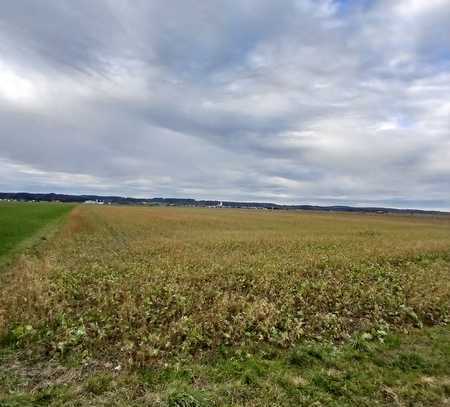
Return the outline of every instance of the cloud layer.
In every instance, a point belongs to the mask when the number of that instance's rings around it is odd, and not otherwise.
[[[0,15],[0,191],[17,191],[116,194],[145,197],[163,196],[298,203],[373,205],[450,209],[450,4],[449,0],[378,0],[353,2],[341,0],[243,0],[238,2],[185,0],[164,1],[86,0],[36,1],[18,0],[3,5]]]

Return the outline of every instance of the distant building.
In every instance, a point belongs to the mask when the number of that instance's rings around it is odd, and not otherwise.
[[[207,208],[222,208],[223,206],[223,202],[221,201],[220,200],[217,204],[207,205]]]
[[[88,204],[104,205],[105,202],[104,201],[96,200],[88,200],[83,203]]]

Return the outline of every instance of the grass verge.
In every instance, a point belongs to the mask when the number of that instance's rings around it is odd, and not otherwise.
[[[42,240],[46,240],[51,237],[64,217],[73,209],[74,205],[51,203],[32,203],[0,202],[0,268],[12,263],[15,257],[26,249],[31,247]]]
[[[252,349],[225,349],[213,359],[176,361],[157,368],[122,369],[117,365],[97,365],[56,361],[30,361],[12,353],[3,353],[2,367],[0,375],[0,407],[45,405],[54,406],[205,406],[424,406],[445,406],[450,404],[450,332],[447,326],[412,330],[407,334],[389,334],[377,339],[367,335],[354,336],[347,344],[337,346],[332,343],[303,342],[288,350],[271,347]]]

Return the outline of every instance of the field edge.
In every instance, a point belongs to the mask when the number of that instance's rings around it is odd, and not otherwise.
[[[43,250],[43,246],[47,241],[52,239],[68,220],[71,213],[78,205],[65,204],[71,208],[66,212],[37,229],[33,234],[23,239],[12,249],[5,254],[0,256],[0,275],[5,272],[7,268],[14,265],[14,264],[21,255],[25,254],[29,251],[34,250],[38,251]]]

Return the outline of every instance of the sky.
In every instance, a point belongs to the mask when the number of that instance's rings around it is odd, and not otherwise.
[[[173,197],[308,204],[338,204],[450,210],[450,0],[93,0],[16,0],[3,3],[0,10],[0,191],[114,194],[139,197]]]

